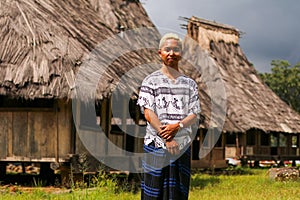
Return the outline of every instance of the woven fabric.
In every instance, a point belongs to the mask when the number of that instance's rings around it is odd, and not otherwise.
[[[144,149],[145,155],[143,162],[143,167],[144,171],[143,176],[141,187],[141,199],[144,200],[183,200],[188,199],[189,188],[190,182],[190,147],[187,148],[181,156],[177,159],[169,154],[165,149],[161,148],[157,148],[153,145],[144,145]]]

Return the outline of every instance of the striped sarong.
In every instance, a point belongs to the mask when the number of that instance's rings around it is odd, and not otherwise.
[[[145,156],[143,160],[143,169],[144,171],[142,176],[141,191],[141,200],[151,200],[155,199],[164,200],[187,200],[189,191],[190,179],[190,146],[186,148],[183,154],[179,157],[174,157],[169,154],[167,150],[160,148],[155,148],[152,144],[148,145],[144,145],[144,150]]]

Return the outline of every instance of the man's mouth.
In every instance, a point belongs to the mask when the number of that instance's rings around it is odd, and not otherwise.
[[[175,58],[168,58],[169,61],[175,61]]]

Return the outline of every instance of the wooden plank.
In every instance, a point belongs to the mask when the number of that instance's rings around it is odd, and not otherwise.
[[[53,112],[29,112],[28,115],[28,134],[29,142],[28,140],[29,150],[30,154],[28,156],[35,159],[39,159],[43,157],[50,157],[54,158],[55,156],[55,144],[56,138],[55,136],[56,132],[55,113]]]
[[[16,156],[23,156],[27,157],[27,156],[29,153],[29,151],[27,143],[28,140],[27,135],[27,124],[28,120],[27,116],[27,112],[13,112],[12,122],[13,120],[12,126],[13,142],[12,140],[13,147],[12,145],[13,155]]]
[[[78,100],[72,102],[72,103],[76,104],[71,106],[75,106],[76,110],[75,108],[76,111],[73,111],[75,116],[73,118],[76,131],[75,138],[75,152],[73,153],[77,154],[84,150],[83,146],[82,142],[81,142],[79,137],[77,128],[79,128],[80,118],[80,101]]]
[[[77,154],[87,156],[92,155],[95,159],[99,161],[100,158],[104,158],[107,157],[107,153],[105,150],[105,144],[107,144],[106,140],[103,139],[103,135],[98,132],[90,130],[78,130],[80,134],[76,134],[76,150],[75,154]],[[93,162],[94,163],[89,163],[90,167],[92,165],[97,165],[98,168],[98,164],[93,161],[88,160],[89,162]]]
[[[27,133],[29,138],[27,146],[28,145],[30,149],[29,151],[30,153],[28,156],[32,158],[40,159],[41,157],[40,152],[41,154],[41,148],[40,150],[41,145],[39,135],[41,135],[36,133],[39,132],[40,132],[42,128],[41,126],[42,126],[41,122],[42,118],[40,113],[30,113],[29,111],[28,116],[28,133]]]
[[[123,132],[123,136],[122,140],[123,144],[121,147],[122,148],[125,150],[126,150],[127,137],[126,132],[127,134],[127,118],[128,106],[128,102],[126,98],[123,98],[122,104],[123,102],[122,109],[123,107],[122,114],[122,124],[121,128],[124,133]]]
[[[75,138],[75,154],[84,154],[88,153],[94,155],[104,156],[107,152],[106,147],[107,144],[105,139],[103,139],[105,132],[104,133],[102,132],[100,133],[99,129],[84,129],[84,127],[77,127],[76,132],[74,136]],[[104,112],[105,115],[106,113],[101,110],[102,114],[101,115],[100,123],[102,128],[102,131],[105,131],[108,127],[106,126],[107,118],[106,116],[102,117]],[[77,103],[76,119],[78,120],[80,116],[80,105],[81,104]],[[103,108],[103,104],[101,107]],[[105,106],[107,106],[106,103]]]
[[[12,122],[13,124],[12,120],[13,116],[12,112],[8,112],[7,115],[8,122],[7,125],[8,126],[7,131],[7,156],[13,156],[13,137]]]
[[[41,151],[45,150],[45,156],[42,157],[51,157],[55,158],[55,154],[57,146],[57,139],[56,135],[57,131],[57,121],[55,112],[43,112],[42,119],[42,128],[41,135],[45,137],[44,138],[41,148],[42,147]],[[43,153],[40,154],[43,155]]]
[[[224,168],[228,167],[228,166],[225,160],[217,160],[213,161],[211,160],[206,160],[200,159],[202,160],[192,160],[191,163],[191,168]]]
[[[112,114],[112,98],[108,98],[110,99],[106,99],[106,104],[105,108],[106,116],[104,120],[105,120],[106,124],[106,128],[105,133],[107,137],[108,138],[112,128],[111,124]],[[108,155],[109,153],[109,146],[107,141],[105,144],[105,151]]]
[[[86,150],[79,136],[78,131],[80,130],[76,130],[75,139],[75,141],[76,145],[74,154],[79,154],[85,152]]]
[[[26,162],[56,162],[55,158],[42,158],[38,159],[30,157],[18,156],[15,156],[11,157],[6,157],[5,159],[1,159],[0,157],[0,161],[9,162],[21,162],[19,161]],[[69,158],[63,158],[65,159],[60,158],[59,161],[60,162],[68,162],[69,160]]]
[[[11,129],[11,113],[9,112],[0,112],[0,129],[1,127],[0,134],[0,158],[5,158],[8,154],[8,143],[9,133],[12,131],[8,129]]]
[[[109,139],[113,144],[112,146],[112,144],[108,146],[108,155],[112,155],[114,156],[119,155],[117,156],[123,155],[120,151],[121,148],[122,150],[123,144],[123,139],[124,135],[122,134],[111,134],[109,135]]]
[[[58,132],[58,142],[59,146],[58,147],[59,157],[65,157],[66,155],[74,153],[73,151],[73,147],[75,136],[73,138],[72,134],[73,134],[77,134],[75,132],[73,133],[72,132],[73,119],[72,116],[72,106],[71,101],[67,102],[65,102],[60,100],[59,99],[58,104],[57,120],[56,122],[58,126],[57,128]]]
[[[143,153],[143,150],[144,138],[143,138],[139,136],[145,133],[141,133],[141,131],[145,131],[144,129],[138,126],[138,124],[136,124],[135,127],[135,149],[134,149],[136,153]]]
[[[214,147],[211,152],[212,154],[212,160],[225,160],[223,154],[224,156],[224,149],[220,147]]]

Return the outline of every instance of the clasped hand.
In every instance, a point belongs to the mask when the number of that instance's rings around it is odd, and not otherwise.
[[[163,138],[166,139],[166,145],[168,152],[174,155],[178,155],[180,153],[178,143],[174,140],[173,139],[178,131],[179,129],[178,124],[169,124],[167,125],[163,125],[160,127],[161,129],[158,134]]]
[[[160,130],[161,129],[158,134],[167,141],[173,139],[178,131],[179,129],[179,128],[178,124],[166,124],[168,125],[164,125],[160,126]]]

